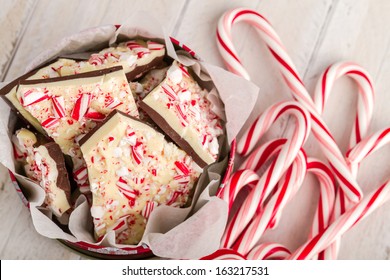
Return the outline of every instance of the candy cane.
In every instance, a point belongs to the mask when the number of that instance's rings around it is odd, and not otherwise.
[[[291,253],[287,248],[280,244],[276,243],[264,243],[260,245],[259,245],[252,249],[250,253],[246,256],[247,259],[252,260],[280,260],[287,259],[291,254]]]
[[[356,115],[350,139],[349,148],[353,147],[360,142],[362,138],[366,136],[373,113],[375,95],[370,76],[365,69],[351,62],[341,62],[329,66],[322,74],[316,85],[313,98],[317,111],[323,114],[326,102],[336,80],[344,76],[350,77],[357,83],[359,95]]]
[[[283,138],[279,138],[281,139],[276,139],[266,143],[260,146],[254,150],[246,157],[244,162],[242,163],[238,169],[239,170],[248,169],[252,170],[256,172],[260,170],[260,168],[264,166],[269,159],[278,152],[279,152],[281,148],[287,141],[287,139]]]
[[[225,186],[220,187],[216,195],[218,197],[222,199],[228,203],[228,206],[229,212],[239,192],[243,189],[248,186],[252,189],[252,187],[258,183],[259,177],[256,173],[261,167],[265,166],[267,162],[273,158],[277,154],[278,154],[283,146],[287,141],[287,139],[276,139],[265,143],[260,146],[250,154],[247,158],[241,165],[236,172],[234,172],[224,185]]]
[[[201,258],[201,260],[246,260],[246,258],[237,252],[233,250],[229,249],[220,249],[207,256]]]
[[[247,225],[258,210],[259,210],[260,202],[267,197],[285,172],[293,162],[305,141],[310,130],[310,126],[309,117],[304,109],[297,102],[282,102],[274,105],[267,109],[254,123],[247,131],[244,137],[237,145],[237,149],[248,153],[252,150],[259,139],[279,117],[285,114],[290,114],[294,116],[297,121],[297,128],[291,138],[287,140],[283,147],[262,176],[257,184],[253,189],[245,200],[240,208],[228,225],[224,236],[222,240],[223,247],[229,248],[233,243],[241,232]]]
[[[371,214],[376,209],[380,207],[384,203],[390,199],[390,179],[388,181],[365,197],[357,204],[340,216],[328,227],[310,240],[290,256],[290,259],[305,259],[310,258],[318,252],[326,248],[331,244],[338,239],[348,230],[361,220]],[[390,143],[390,128],[387,128],[376,133],[364,139],[360,142],[351,150],[347,154],[348,160],[356,163],[360,163],[365,158],[385,145]]]
[[[379,131],[364,139],[357,145],[347,152],[347,157],[348,161],[352,164],[359,164],[362,160],[390,142],[390,127]]]
[[[306,173],[304,163],[306,161],[303,150],[294,161],[295,165],[291,166],[285,177],[283,179],[281,185],[282,186],[264,208],[263,212],[265,214],[257,216],[257,222],[251,224],[253,233],[258,236],[246,237],[252,244],[256,243],[266,229],[270,228],[275,225],[274,219],[277,213],[281,213],[281,210],[287,201],[296,193],[297,188],[293,186],[300,186]],[[320,182],[321,189],[320,194],[320,198],[317,211],[314,219],[311,234],[313,236],[322,231],[330,222],[334,201],[335,194],[334,179],[328,167],[320,161],[310,158],[306,169],[316,175]],[[255,155],[251,154],[251,157],[258,157],[260,161],[265,162],[274,154],[278,153],[287,139],[278,139],[268,142],[260,147]],[[225,190],[235,187],[241,188],[248,183],[253,175],[253,171],[247,170],[238,170],[232,177]],[[265,259],[259,255],[267,255],[272,254],[266,250],[277,250],[264,245],[256,247],[249,252],[247,256],[248,259]],[[335,259],[337,252],[333,246],[331,246],[324,251],[320,253],[318,259]],[[232,248],[239,251],[245,255],[245,251],[240,251],[240,247]],[[281,253],[285,256],[286,250],[282,249]],[[301,174],[299,178],[292,178],[298,174]],[[301,163],[297,163],[297,159],[301,159]],[[300,171],[294,169],[298,168],[301,164]],[[259,180],[256,175],[253,180]],[[259,165],[252,160],[252,164]],[[269,258],[276,258],[275,255]],[[231,196],[228,200],[232,200]],[[247,177],[249,181],[246,181]],[[277,248],[281,248],[279,245]],[[231,179],[237,177],[236,179]],[[242,244],[242,239],[240,241]]]
[[[361,220],[370,215],[374,210],[378,208],[384,203],[390,199],[390,180],[389,180],[379,188],[362,199],[363,200],[347,211],[322,232],[307,242],[291,255],[289,259],[309,259],[319,252],[327,248],[331,244],[338,239],[348,230]]]
[[[318,81],[314,93],[314,102],[318,112],[323,113],[326,102],[336,80],[343,76],[349,76],[357,83],[359,91],[358,103],[355,120],[350,139],[349,148],[353,147],[360,142],[362,138],[366,136],[372,116],[375,97],[371,79],[368,73],[361,67],[353,63],[345,62],[341,62],[332,65],[325,70]],[[334,213],[334,217],[338,217],[348,209],[353,204],[345,194],[343,189],[339,189],[337,195]],[[357,178],[358,168],[358,164],[353,164],[350,162],[346,162],[353,177]],[[337,240],[335,244],[332,245],[333,254],[337,255],[340,240]],[[338,170],[334,168],[334,172],[337,174]]]
[[[306,174],[306,155],[302,152],[296,156],[293,164],[289,167],[284,177],[282,178],[280,186],[267,203],[260,211],[243,232],[237,242],[234,244],[233,249],[246,256],[256,244],[263,234],[274,222],[278,212],[282,211],[286,204],[294,195],[298,189],[297,187],[301,186]],[[226,245],[230,246],[230,244],[225,243]]]
[[[332,220],[331,221],[335,200],[335,196],[336,190],[335,183],[333,175],[330,170],[325,164],[318,160],[312,158],[308,158],[308,163],[307,165],[309,173],[313,173],[319,181],[320,185],[320,195],[318,204],[315,215],[313,221],[309,238],[311,238],[322,232],[327,226],[331,224]],[[316,258],[321,259],[337,259],[339,239],[335,241],[331,246],[327,247],[324,251],[320,252]]]
[[[257,183],[260,177],[253,171],[248,169],[249,170],[240,170],[234,173],[229,179],[224,187],[220,189],[220,190],[216,195],[228,203],[228,209],[230,213],[230,211],[236,198],[238,194],[245,186],[249,186],[250,184]]]
[[[278,63],[279,68],[285,81],[291,90],[293,97],[303,105],[310,113],[313,122],[312,126],[313,132],[319,143],[325,155],[330,163],[338,181],[345,194],[351,201],[356,202],[361,199],[362,193],[341,152],[325,123],[322,119],[316,105],[311,98],[284,47],[280,39],[266,19],[255,11],[247,9],[238,8],[227,12],[223,15],[218,24],[217,33],[217,44],[222,57],[230,71],[249,79],[249,76],[243,67],[232,42],[231,30],[234,23],[241,21],[245,21],[254,26],[262,38],[266,43],[271,53]],[[358,76],[364,76],[365,74],[358,71],[350,75],[354,78]],[[370,84],[370,78],[359,79],[358,83],[367,80]]]

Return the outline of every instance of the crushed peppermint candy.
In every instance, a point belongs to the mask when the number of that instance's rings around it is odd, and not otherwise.
[[[77,168],[85,164],[80,150],[79,142],[81,138],[96,126],[98,122],[102,122],[109,113],[116,109],[138,118],[138,111],[130,88],[123,70],[119,68],[112,70],[103,70],[86,79],[80,84],[77,76],[73,76],[43,84],[41,82],[22,84],[18,87],[17,95],[26,110],[36,119],[48,136],[52,138],[60,147],[64,154],[71,156],[73,164],[76,168],[73,173],[78,174]],[[85,191],[88,191],[88,177],[86,173],[86,176],[75,176],[76,184]],[[99,102],[101,98],[107,102]]]
[[[98,220],[94,219],[96,236],[100,237],[107,233],[117,221],[119,217],[133,215],[123,232],[117,234],[117,241],[126,244],[137,244],[142,236],[144,226],[153,210],[159,205],[170,205],[176,207],[184,206],[188,200],[192,189],[201,171],[187,154],[172,143],[166,141],[163,134],[159,133],[153,128],[139,121],[116,112],[109,117],[81,147],[87,165],[90,182],[94,186],[93,197],[93,205],[105,207],[106,211],[103,217]],[[108,201],[116,201],[117,205],[113,208],[107,208]],[[107,164],[96,164],[96,157],[106,158],[99,161]]]
[[[213,112],[211,103],[208,99],[209,92],[201,87],[191,75],[189,69],[185,66],[175,61],[167,71],[166,77],[162,83],[145,97],[140,104],[141,109],[143,110],[159,125],[163,118],[169,125],[163,124],[160,127],[168,134],[175,134],[171,138],[180,146],[191,154],[195,153],[200,157],[194,158],[199,166],[203,167],[216,161],[219,153],[219,148],[218,137],[223,134],[223,130],[221,121],[217,115]]]

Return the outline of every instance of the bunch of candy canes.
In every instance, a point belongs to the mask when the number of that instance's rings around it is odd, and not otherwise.
[[[294,101],[280,102],[266,109],[249,128],[237,144],[237,153],[245,157],[245,161],[220,189],[217,195],[228,203],[230,210],[240,190],[249,188],[249,193],[244,199],[238,210],[232,213],[221,241],[221,249],[202,259],[337,259],[341,236],[358,222],[366,217],[390,198],[390,179],[373,192],[364,195],[356,180],[360,162],[374,152],[390,141],[390,128],[383,129],[370,136],[366,136],[372,116],[374,101],[374,90],[370,76],[364,69],[353,63],[343,62],[332,65],[326,69],[319,79],[312,98],[305,87],[301,78],[280,39],[268,21],[260,13],[247,9],[239,8],[226,12],[220,19],[217,30],[217,42],[219,50],[226,65],[229,70],[249,80],[249,75],[241,63],[232,41],[231,31],[234,24],[241,21],[247,22],[254,27],[265,42],[271,54],[275,59],[284,80],[291,91]],[[271,243],[257,244],[265,231],[276,227],[286,204],[298,191],[307,173],[312,173],[318,178],[320,189],[320,197],[307,242],[292,253],[281,244]],[[348,150],[344,157],[322,117],[325,105],[335,81],[342,76],[348,76],[358,84],[359,93],[357,111]],[[292,136],[287,139],[277,139],[256,147],[260,139],[275,121],[283,115],[294,116],[296,128]],[[324,163],[314,158],[307,157],[302,147],[312,131],[328,162]],[[259,176],[257,171],[265,166],[266,170]]]

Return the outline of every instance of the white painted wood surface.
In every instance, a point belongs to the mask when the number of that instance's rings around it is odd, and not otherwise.
[[[366,0],[301,0],[297,1],[279,0],[268,1],[260,0],[225,1],[221,0],[171,0],[160,1],[144,0],[119,1],[73,0],[54,1],[44,0],[0,0],[0,81],[7,81],[23,73],[25,65],[40,52],[63,37],[87,28],[106,23],[121,23],[136,13],[147,11],[160,20],[171,35],[184,42],[194,50],[205,60],[216,65],[223,66],[222,61],[217,52],[215,41],[216,22],[223,12],[230,8],[243,6],[255,9],[267,17],[281,37],[307,86],[312,91],[319,74],[330,64],[344,59],[359,63],[369,71],[374,79],[377,96],[371,132],[390,125],[390,46],[390,2],[385,0],[372,1]],[[23,206],[8,179],[5,170],[0,169],[0,259],[76,259],[83,258],[56,242],[43,237],[36,233],[31,222],[28,210]],[[252,80],[262,89],[250,122],[265,108],[276,101],[289,99],[290,95],[279,74],[276,65],[264,45],[251,28],[243,24],[234,29],[234,40],[244,63],[252,75]],[[339,259],[390,259],[390,203],[389,202],[343,236]],[[288,205],[278,229],[267,233],[263,239],[281,242],[292,250],[305,241],[318,194],[313,178],[308,178],[300,193]],[[325,118],[336,138],[345,151],[355,110],[356,88],[348,79],[342,79],[336,85],[325,111]],[[365,192],[372,190],[390,176],[390,146],[363,162],[358,180]],[[279,122],[266,137],[280,136],[284,133],[286,122]],[[309,154],[321,156],[311,139],[305,147]]]

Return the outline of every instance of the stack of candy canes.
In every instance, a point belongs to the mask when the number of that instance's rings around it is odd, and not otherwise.
[[[353,63],[343,62],[329,66],[322,74],[311,97],[279,37],[266,19],[256,11],[242,8],[238,8],[226,12],[219,21],[217,31],[217,44],[225,64],[230,71],[249,80],[249,75],[241,63],[232,41],[231,31],[234,24],[243,21],[254,27],[265,42],[271,54],[275,59],[283,78],[290,90],[294,101],[287,101],[274,104],[263,112],[247,130],[237,144],[237,153],[245,158],[243,163],[221,187],[216,195],[226,201],[230,210],[241,189],[251,189],[236,211],[232,211],[221,241],[221,249],[202,259],[255,259],[259,260],[278,259],[337,259],[341,236],[357,223],[390,199],[390,179],[372,192],[364,195],[356,179],[361,161],[385,145],[390,142],[390,128],[386,128],[370,135],[367,134],[373,112],[374,92],[372,81],[368,73],[361,67]],[[286,203],[297,193],[307,173],[312,173],[318,178],[320,193],[318,204],[307,242],[292,253],[283,244],[259,242],[264,232],[277,226]],[[347,75],[358,85],[359,93],[357,111],[348,150],[345,157],[336,143],[322,116],[326,102],[336,80]],[[295,131],[289,139],[276,139],[258,146],[260,139],[275,121],[286,114],[295,118]],[[311,131],[327,160],[327,163],[307,156],[303,147]],[[265,166],[266,170],[259,175],[259,170]]]

